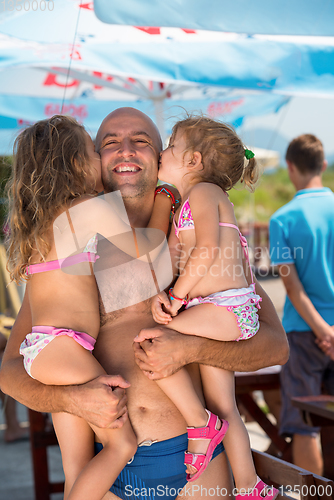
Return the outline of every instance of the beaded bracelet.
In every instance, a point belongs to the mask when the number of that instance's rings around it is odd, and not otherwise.
[[[169,198],[171,199],[172,203],[170,217],[171,220],[175,213],[175,208],[176,202],[174,194],[171,191],[164,187],[157,187],[155,191],[154,200],[157,194],[159,194],[163,193],[164,194]]]
[[[168,294],[169,292],[169,296],[172,301],[174,300],[178,300],[182,302],[183,305],[187,305],[189,301],[189,295],[188,293],[184,299],[182,299],[176,296],[172,293],[173,288],[170,288]]]

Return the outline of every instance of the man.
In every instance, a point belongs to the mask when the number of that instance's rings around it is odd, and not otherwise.
[[[182,335],[170,330],[156,342],[147,341],[136,348],[135,354],[138,365],[145,371],[140,370],[136,364],[132,344],[141,329],[154,327],[149,300],[116,312],[101,311],[101,328],[94,354],[108,373],[119,374],[131,384],[127,391],[127,405],[128,413],[139,443],[148,444],[158,441],[149,447],[139,447],[139,454],[144,456],[147,449],[152,466],[143,461],[142,468],[146,478],[136,477],[137,484],[144,484],[155,476],[157,487],[162,485],[166,498],[176,498],[165,490],[173,484],[176,491],[182,486],[187,492],[182,455],[186,449],[185,422],[176,408],[151,379],[171,374],[182,366],[192,363],[204,363],[232,370],[255,370],[261,367],[286,362],[288,350],[285,335],[271,301],[258,284],[257,291],[263,298],[260,320],[262,325],[258,334],[246,343],[222,342]],[[101,154],[103,180],[106,191],[121,190],[131,225],[135,227],[146,227],[151,216],[154,200],[161,140],[155,125],[146,115],[132,108],[122,108],[113,112],[103,121],[96,138],[97,149]],[[18,353],[20,343],[31,329],[31,320],[28,300],[26,296],[11,335],[3,364],[1,376],[1,386],[3,390],[28,406],[38,411],[53,412],[65,411],[79,416],[100,427],[119,427],[126,417],[125,398],[124,390],[120,387],[110,391],[112,386],[124,385],[117,376],[102,377],[81,386],[63,387],[45,386],[28,377],[23,368],[21,358]],[[221,488],[226,488],[229,493],[231,485],[225,454],[220,452],[211,462],[200,478],[193,483],[194,487],[218,488],[217,497],[221,497]],[[117,494],[130,499],[131,487],[128,472],[122,484],[123,491],[117,489]],[[130,285],[119,276],[119,293],[131,293],[131,286],[140,286],[134,279]],[[171,449],[168,464],[163,453],[155,453],[155,448],[164,444]],[[200,392],[200,382],[196,365],[191,365],[190,369]],[[191,493],[193,499],[200,498],[205,494],[192,488]],[[177,453],[178,469],[172,471]],[[98,254],[105,251],[102,244]],[[174,437],[178,444],[176,449]]]
[[[285,286],[287,294],[284,310],[283,325],[287,333],[290,347],[290,358],[281,373],[282,407],[280,431],[284,436],[293,436],[292,446],[293,460],[295,464],[314,473],[322,475],[323,461],[317,438],[318,429],[305,424],[299,410],[292,405],[291,396],[320,395],[322,381],[327,382],[327,389],[334,395],[334,364],[330,357],[334,358],[334,247],[334,196],[331,190],[322,186],[322,174],[326,168],[322,143],[314,135],[306,134],[296,138],[289,144],[286,155],[289,177],[297,192],[292,201],[278,210],[272,217],[270,223],[270,242],[272,263],[279,266],[279,272]]]

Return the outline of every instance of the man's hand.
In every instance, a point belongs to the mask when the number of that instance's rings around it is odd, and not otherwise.
[[[200,348],[199,344],[203,341],[201,337],[195,337],[181,334],[173,330],[161,327],[142,330],[134,340],[133,344],[136,362],[140,368],[149,379],[153,380],[157,380],[171,375],[187,364],[193,363],[192,353],[196,353]]]
[[[116,376],[103,375],[82,385],[74,386],[69,386],[71,406],[69,412],[83,418],[88,422],[100,428],[118,428],[122,427],[127,418],[127,398],[125,390],[131,385],[118,375]]]
[[[326,327],[326,330],[321,337],[316,339],[316,343],[319,347],[327,355],[333,360],[334,360],[334,326],[329,326],[329,324],[327,329]]]
[[[161,292],[153,298],[151,306],[152,315],[155,322],[159,324],[168,324],[172,319],[171,315],[167,312],[165,312],[166,308],[168,311],[170,307],[170,302],[168,297],[165,292]]]

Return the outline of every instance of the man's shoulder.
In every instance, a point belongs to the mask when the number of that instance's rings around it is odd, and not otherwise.
[[[304,221],[312,221],[316,212],[318,220],[322,216],[328,219],[328,214],[331,213],[334,206],[334,193],[327,188],[317,190],[303,190],[297,193],[292,200],[278,209],[272,216],[270,220],[283,224],[288,222],[292,224],[298,224],[300,219]]]
[[[271,216],[270,221],[283,222],[286,217],[293,212],[298,212],[298,209],[295,198],[294,198],[286,204],[281,207]]]

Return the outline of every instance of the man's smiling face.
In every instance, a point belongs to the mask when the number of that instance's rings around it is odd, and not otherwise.
[[[132,108],[120,108],[106,117],[98,132],[96,142],[98,150],[101,156],[102,168],[102,179],[106,192],[120,190],[124,198],[137,198],[154,191],[157,182],[158,160],[161,147],[161,141],[158,131],[152,121],[145,115],[139,111]]]

